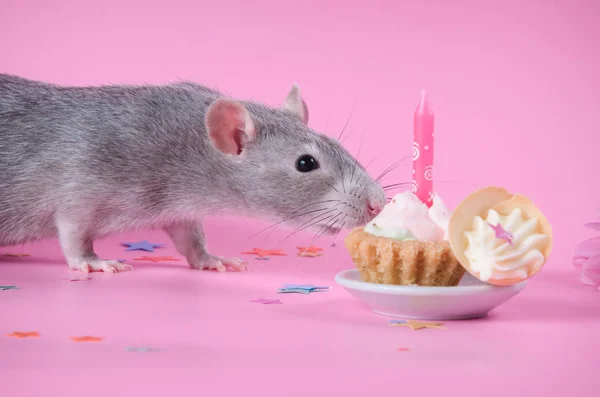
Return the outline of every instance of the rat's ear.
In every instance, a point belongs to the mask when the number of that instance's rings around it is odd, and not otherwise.
[[[213,145],[220,151],[226,154],[239,155],[247,143],[255,137],[255,126],[250,114],[244,105],[234,100],[221,98],[217,100],[210,105],[206,113],[205,122],[209,137]]]
[[[295,83],[292,88],[288,94],[285,102],[282,108],[289,111],[299,117],[304,124],[308,124],[308,109],[306,104],[300,95],[299,86]]]

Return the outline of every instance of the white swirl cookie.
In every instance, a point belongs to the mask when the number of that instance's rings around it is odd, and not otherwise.
[[[546,262],[550,254],[552,246],[552,228],[547,219],[529,198],[521,195],[508,193],[503,187],[487,187],[472,193],[454,210],[448,225],[448,233],[452,251],[463,267],[474,276],[481,280],[494,285],[511,285],[531,277],[539,271]]]

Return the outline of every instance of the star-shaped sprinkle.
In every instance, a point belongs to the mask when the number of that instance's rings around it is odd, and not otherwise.
[[[310,284],[301,285],[293,284],[283,284],[282,287],[277,291],[280,293],[292,293],[309,294],[312,292],[317,292],[328,291],[331,287],[323,286],[317,286]]]
[[[283,252],[283,250],[273,250],[258,248],[253,248],[252,251],[246,251],[241,253],[243,254],[256,255],[260,257],[277,256],[286,256],[288,255]]]
[[[155,257],[147,256],[143,256],[141,257],[135,258],[132,260],[149,261],[155,262],[176,261],[180,261],[180,259],[172,257],[173,256],[153,256]]]
[[[304,289],[300,288],[282,288],[278,290],[278,293],[298,293],[306,295],[310,294],[311,290]]]
[[[104,338],[105,337],[86,336],[79,336],[77,337],[70,337],[71,340],[75,342],[99,342],[103,340]]]
[[[308,252],[317,253],[324,250],[322,249],[324,248],[317,247],[310,245],[312,246],[303,247],[305,246],[301,246],[295,247],[301,252]]]
[[[250,302],[262,304],[282,304],[282,302],[278,299],[266,299],[261,298],[254,300],[250,300]]]
[[[159,349],[147,347],[128,347],[126,350],[130,352],[138,352],[143,353],[154,352],[159,351]]]
[[[9,286],[0,286],[0,290],[7,290],[20,289],[17,286],[11,285]]]
[[[511,245],[513,245],[513,236],[510,232],[506,231],[500,223],[496,224],[495,226],[489,223],[487,224],[494,230],[496,238],[502,239],[506,241]]]
[[[129,247],[124,250],[127,251],[140,250],[150,252],[154,252],[154,248],[160,248],[164,247],[164,244],[159,244],[151,243],[147,240],[142,240],[144,241],[130,243],[126,242],[122,243],[120,244],[127,247]]]
[[[253,248],[252,251],[248,251],[242,252],[242,254],[255,255],[256,255],[259,257],[263,257],[267,256],[266,251],[266,250],[259,248]]]
[[[31,256],[30,254],[22,253],[6,253],[2,255],[6,257],[26,257]]]
[[[446,328],[442,326],[444,324],[440,322],[431,322],[412,320],[407,320],[403,322],[398,321],[394,323],[390,322],[390,325],[397,326],[405,326],[409,327],[413,330],[417,330],[427,328],[441,329],[445,330]]]
[[[29,332],[14,332],[10,334],[7,334],[7,336],[12,337],[19,338],[23,338],[40,337],[40,334],[36,331],[31,331]]]
[[[309,252],[301,251],[296,254],[300,257],[317,257],[324,256],[320,253],[316,252]]]
[[[318,286],[310,284],[283,284],[282,286],[285,288],[300,288],[314,290],[327,290],[331,288],[327,286]]]

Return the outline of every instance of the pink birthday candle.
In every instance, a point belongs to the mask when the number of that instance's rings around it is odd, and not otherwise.
[[[414,120],[413,165],[413,171],[412,190],[422,202],[431,208],[433,195],[433,154],[434,114],[427,97],[426,91],[422,90],[420,101],[414,114]]]

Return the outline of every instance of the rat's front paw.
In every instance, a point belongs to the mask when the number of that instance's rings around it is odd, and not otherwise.
[[[77,270],[85,272],[97,272],[101,271],[111,273],[121,272],[122,271],[133,270],[132,265],[125,264],[115,260],[105,260],[97,258],[90,259],[81,259],[69,261],[69,267],[74,270]]]
[[[227,270],[242,271],[247,269],[246,265],[242,259],[236,258],[226,258],[205,254],[199,258],[189,262],[190,266],[194,269],[205,270],[216,270],[220,272],[226,272]]]

